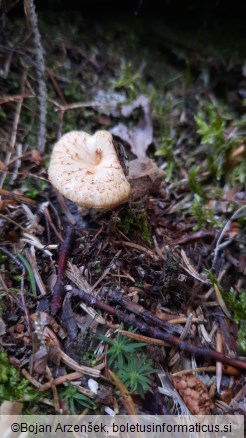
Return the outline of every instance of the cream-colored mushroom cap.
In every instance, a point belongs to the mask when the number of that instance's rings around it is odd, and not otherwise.
[[[126,201],[130,194],[130,185],[125,176],[114,147],[112,135],[106,131],[97,131],[93,136],[81,131],[72,131],[62,136],[55,145],[52,153],[48,171],[49,179],[55,188],[68,199],[82,206],[98,208],[110,208]]]

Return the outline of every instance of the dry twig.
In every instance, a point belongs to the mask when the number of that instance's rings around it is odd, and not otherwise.
[[[46,127],[47,105],[47,90],[45,76],[45,68],[44,53],[41,41],[41,36],[39,30],[38,24],[38,20],[35,8],[34,0],[24,0],[25,9],[27,17],[30,23],[32,29],[34,42],[36,50],[36,69],[38,80],[38,90],[39,112],[39,123],[38,144],[38,148],[41,153],[43,153],[45,149],[46,137]]]
[[[67,261],[69,254],[69,250],[71,246],[73,235],[73,228],[70,226],[68,226],[66,231],[66,235],[63,243],[59,257],[58,266],[58,270],[57,279],[56,283],[54,287],[51,303],[51,315],[55,315],[60,308],[62,303],[62,293],[65,273]]]

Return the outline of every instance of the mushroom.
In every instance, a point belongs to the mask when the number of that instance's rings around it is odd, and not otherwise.
[[[130,192],[130,185],[127,180],[118,158],[113,142],[113,137],[108,131],[97,131],[94,135],[90,135],[82,131],[72,131],[62,136],[55,145],[52,153],[48,173],[49,179],[55,188],[68,199],[74,202],[78,205],[94,208],[111,208],[123,203],[129,198]]]

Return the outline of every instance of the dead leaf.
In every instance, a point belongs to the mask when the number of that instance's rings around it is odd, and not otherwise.
[[[138,158],[142,158],[146,157],[146,153],[148,146],[152,143],[153,139],[153,127],[152,120],[150,112],[150,100],[147,96],[139,95],[134,101],[127,105],[122,105],[121,110],[121,114],[125,117],[129,117],[134,110],[138,107],[141,107],[143,110],[143,116],[138,122],[136,126],[130,129],[124,124],[120,123],[110,130],[112,134],[120,138],[131,146],[131,150]]]

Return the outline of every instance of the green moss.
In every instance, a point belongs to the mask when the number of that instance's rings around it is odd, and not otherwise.
[[[207,228],[213,226],[219,227],[220,228],[222,227],[222,223],[215,217],[215,214],[209,205],[206,205],[203,198],[199,195],[195,192],[191,208],[189,212],[187,213],[192,215],[198,224],[194,226],[194,230],[198,230],[202,227],[204,226]]]
[[[0,370],[0,403],[5,400],[13,401],[16,400],[23,400],[30,401],[36,399],[39,395],[35,389],[30,384],[27,380],[22,378],[20,374],[14,367],[10,365],[7,354],[4,352],[0,352],[0,361],[1,365]]]
[[[231,185],[232,186],[233,186],[238,183],[242,185],[245,181],[246,177],[246,150],[245,153],[237,158],[235,161],[234,167],[230,174],[229,173],[228,179]]]
[[[167,92],[165,96],[161,96],[161,101],[159,97],[153,104],[154,105],[153,116],[155,123],[158,123],[160,132],[160,145],[159,149],[155,153],[156,156],[165,158],[166,162],[165,172],[166,174],[166,181],[175,180],[176,172],[179,178],[179,172],[177,172],[181,165],[175,154],[176,145],[179,127],[179,121],[177,118],[177,114],[179,114],[179,110],[177,113],[177,103],[174,98],[171,92]]]
[[[189,171],[188,176],[188,180],[190,187],[192,191],[200,196],[202,196],[203,193],[201,183],[198,179],[198,176],[200,172],[201,171],[200,166],[195,166]]]
[[[128,237],[133,237],[134,235],[141,239],[145,243],[149,246],[153,245],[152,244],[152,239],[149,227],[148,217],[145,208],[137,209],[129,206],[126,212],[123,217],[120,218],[119,227]]]
[[[7,256],[1,253],[0,254],[0,263],[4,263],[8,258]]]
[[[69,101],[74,102],[72,103],[82,101],[83,97],[81,86],[81,80],[80,80],[74,76],[70,70],[66,70],[66,74],[68,81],[65,88],[64,89],[64,97]]]
[[[113,83],[113,88],[115,89],[119,89],[123,88],[125,90],[130,101],[135,99],[141,90],[142,80],[142,76],[140,72],[140,71],[135,70],[131,62],[122,65],[122,67],[119,78],[115,81]]]
[[[230,175],[230,156],[233,150],[237,147],[241,140],[237,134],[231,136],[231,127],[233,118],[233,114],[228,114],[222,106],[216,106],[206,101],[202,103],[202,110],[194,117],[197,127],[197,133],[200,137],[200,145],[206,145],[202,149],[206,156],[208,170],[211,176],[216,178],[218,181],[224,178],[228,179],[228,175]]]

